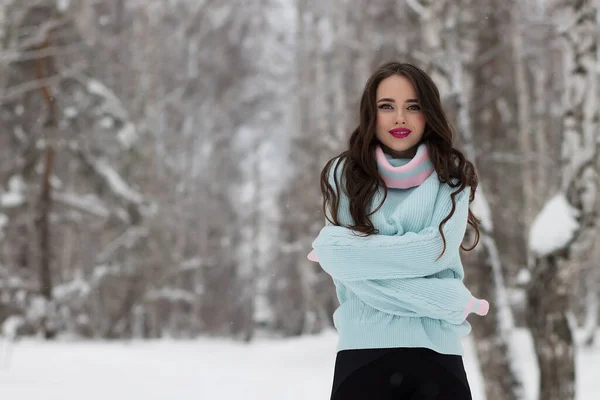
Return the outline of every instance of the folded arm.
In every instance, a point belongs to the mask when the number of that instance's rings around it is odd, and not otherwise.
[[[475,298],[459,279],[421,278],[413,278],[411,279],[373,280],[342,282],[362,301],[368,305],[380,311],[393,315],[423,317],[443,320],[449,323],[457,325],[463,323],[470,313],[475,313],[479,315],[486,315],[489,309],[489,304],[486,300]]]
[[[469,200],[469,190],[465,190],[458,195],[454,214],[442,227],[446,241],[446,249],[443,255],[438,259],[444,247],[443,241],[437,224],[418,232],[408,232],[396,236],[378,235],[361,236],[348,228],[330,225],[323,228],[313,243],[313,250],[310,255],[309,259],[320,262],[323,269],[333,277],[345,281],[371,279],[404,278],[422,277],[431,275],[441,271],[456,263],[459,256],[459,247],[463,240],[467,224]],[[435,211],[434,223],[438,223],[450,212],[452,204],[450,198]]]

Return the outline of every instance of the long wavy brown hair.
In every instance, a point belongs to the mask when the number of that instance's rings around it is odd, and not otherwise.
[[[421,143],[425,142],[440,182],[445,183],[456,189],[452,194],[452,209],[440,224],[439,229],[444,245],[440,258],[446,250],[446,241],[442,228],[455,212],[456,206],[456,195],[468,186],[472,189],[469,202],[473,202],[478,182],[478,178],[474,167],[459,150],[453,147],[454,133],[442,107],[438,88],[429,76],[421,69],[411,64],[405,63],[391,62],[381,65],[367,80],[360,102],[360,117],[359,124],[350,137],[348,149],[327,162],[321,173],[321,189],[323,196],[323,212],[331,224],[346,227],[365,235],[378,234],[369,217],[380,208],[387,197],[388,189],[378,172],[374,155],[375,147],[379,142],[376,136],[376,120],[377,116],[376,99],[377,88],[383,80],[393,75],[399,75],[408,79],[415,89],[421,109],[426,118],[426,124]],[[345,183],[343,190],[349,199],[349,208],[354,224],[349,226],[339,223],[337,212],[340,200],[340,185],[337,168],[343,163],[342,179]],[[479,222],[469,209],[468,224],[475,229],[475,240],[472,247],[462,249],[468,251],[474,249],[479,241]],[[379,186],[385,187],[385,194],[381,203],[369,214],[367,210]],[[329,183],[329,177],[334,164],[335,189]],[[331,218],[326,213],[328,206]]]

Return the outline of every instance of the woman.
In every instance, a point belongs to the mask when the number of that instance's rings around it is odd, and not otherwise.
[[[387,63],[376,70],[366,83],[360,106],[360,123],[351,136],[348,149],[328,162],[322,172],[323,211],[327,222],[315,240],[309,259],[319,262],[324,270],[333,277],[340,305],[333,315],[339,338],[331,400],[370,399],[472,399],[462,359],[461,337],[469,334],[471,329],[466,317],[471,313],[486,315],[490,306],[487,301],[475,298],[463,283],[464,273],[459,252],[468,224],[476,230],[474,249],[479,239],[478,222],[469,209],[478,183],[473,165],[452,145],[453,133],[441,105],[439,91],[429,76],[413,64]]]

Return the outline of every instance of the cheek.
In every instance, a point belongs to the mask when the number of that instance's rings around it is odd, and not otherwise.
[[[421,114],[419,114],[415,116],[415,124],[419,126],[420,128],[424,129],[426,122],[426,120],[425,115]]]
[[[383,140],[384,134],[389,128],[389,122],[385,121],[387,120],[385,116],[380,113],[377,113],[376,120],[375,135],[379,140]]]
[[[376,118],[376,123],[377,127],[384,127],[388,125],[390,121],[390,114],[387,115],[383,113],[379,112],[378,111]]]

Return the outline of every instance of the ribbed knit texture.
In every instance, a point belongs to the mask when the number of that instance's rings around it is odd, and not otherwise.
[[[452,209],[451,193],[456,190],[440,182],[436,173],[432,172],[419,186],[406,189],[389,189],[387,198],[382,207],[370,217],[379,234],[364,237],[344,227],[328,225],[323,228],[313,243],[314,255],[324,269],[334,280],[340,305],[334,314],[334,322],[339,334],[338,350],[349,349],[395,347],[425,347],[441,353],[462,355],[461,336],[469,335],[471,328],[466,318],[471,311],[484,316],[490,307],[487,301],[475,298],[463,283],[464,273],[460,257],[459,248],[466,230],[470,192],[468,188],[457,195],[454,215],[443,227],[447,245],[444,255],[438,259],[443,249],[443,242],[438,229],[439,224]],[[343,191],[337,218],[344,226],[352,223],[348,200]],[[383,188],[380,188],[370,208],[378,206],[383,197]],[[390,160],[394,163],[407,165],[411,160]],[[339,175],[342,169],[341,164],[338,169],[338,182],[343,182]],[[329,183],[334,184],[332,175]]]

